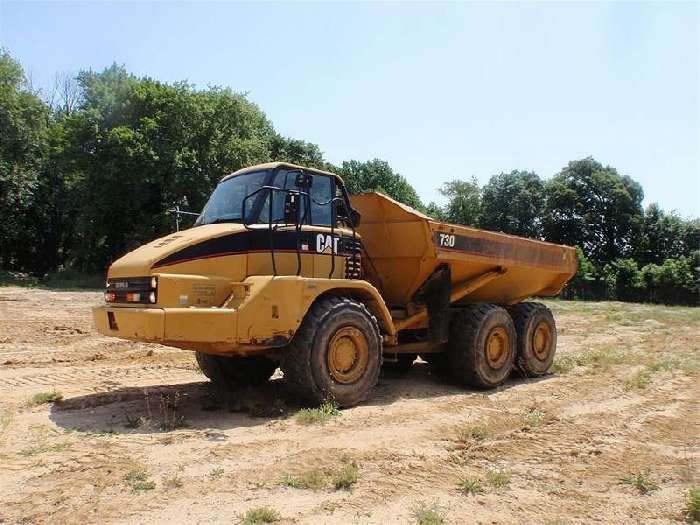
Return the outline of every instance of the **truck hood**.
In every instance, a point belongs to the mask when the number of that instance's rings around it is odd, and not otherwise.
[[[110,267],[108,273],[108,278],[143,276],[150,275],[154,264],[168,256],[185,248],[203,241],[246,231],[245,227],[241,224],[233,223],[220,223],[200,226],[174,233],[157,239],[126,254],[114,262]]]

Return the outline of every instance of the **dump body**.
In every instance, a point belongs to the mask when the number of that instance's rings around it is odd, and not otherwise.
[[[378,192],[351,196],[352,206],[359,211],[362,217],[358,232],[361,236],[367,260],[365,266],[368,280],[379,290],[388,306],[401,309],[412,302],[416,293],[431,275],[442,265],[449,265],[453,289],[487,272],[500,271],[499,275],[460,298],[460,302],[471,303],[483,302],[501,304],[514,304],[530,296],[553,296],[558,294],[564,285],[577,271],[575,248],[525,238],[439,222]]]

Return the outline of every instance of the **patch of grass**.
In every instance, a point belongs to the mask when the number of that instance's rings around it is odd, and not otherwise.
[[[18,452],[18,456],[27,457],[50,452],[60,452],[66,450],[70,448],[70,443],[58,443],[53,445],[47,445],[45,444],[32,447],[26,448]]]
[[[14,413],[9,410],[5,410],[0,413],[0,438],[5,433],[14,419]]]
[[[171,490],[183,487],[183,481],[179,476],[175,475],[164,479],[163,485],[166,489]]]
[[[242,525],[257,525],[277,522],[282,518],[278,511],[270,507],[258,507],[256,508],[252,508],[248,510],[241,521]]]
[[[576,368],[581,367],[585,367],[589,368],[589,372],[600,371],[606,371],[612,366],[625,363],[630,357],[630,353],[622,349],[615,347],[607,347],[605,348],[578,353],[557,354],[552,365],[551,369],[553,373],[562,375],[570,372]]]
[[[458,490],[464,494],[467,495],[471,494],[472,495],[480,494],[484,492],[483,488],[479,479],[474,478],[464,477],[458,483]]]
[[[71,268],[67,268],[48,275],[41,280],[41,285],[50,288],[68,290],[75,289],[86,290],[84,289],[101,290],[104,288],[105,278],[104,274],[86,274]]]
[[[489,438],[491,434],[488,428],[482,425],[476,425],[465,428],[462,428],[457,430],[456,440],[459,445],[464,448],[468,448],[477,443],[482,442]]]
[[[223,476],[225,472],[223,468],[215,468],[210,471],[208,475],[209,479],[213,481],[219,479]]]
[[[644,369],[637,372],[632,376],[625,381],[625,387],[627,390],[636,389],[641,390],[646,389],[651,381],[652,371]]]
[[[445,522],[442,511],[437,504],[428,505],[424,502],[418,502],[412,509],[412,515],[417,525],[441,525]]]
[[[298,478],[290,474],[285,474],[280,480],[280,484],[287,487],[292,488],[299,489],[297,488],[302,488],[301,484]]]
[[[315,408],[308,408],[302,409],[297,413],[295,418],[297,423],[302,425],[323,424],[330,420],[332,418],[340,415],[341,413],[337,404],[333,401],[327,401]]]
[[[35,277],[23,272],[14,272],[0,271],[0,286],[10,286],[27,287],[31,288],[35,287],[39,284],[39,280]]]
[[[528,426],[535,427],[540,425],[546,416],[546,412],[537,406],[533,404],[525,410],[522,414],[522,416]]]
[[[700,488],[696,487],[692,487],[688,492],[686,499],[685,516],[688,521],[692,523],[696,523],[700,522]]]
[[[133,492],[142,492],[152,490],[155,488],[156,484],[148,479],[148,475],[144,470],[136,469],[128,472],[124,477],[124,481],[131,490]]]
[[[500,468],[493,469],[489,469],[486,474],[486,479],[489,485],[495,489],[499,489],[508,486],[510,482],[510,472],[504,469]]]
[[[629,475],[623,478],[621,478],[620,483],[629,485],[634,487],[638,490],[640,494],[645,495],[649,494],[660,487],[652,480],[650,478],[648,473],[638,472]]]
[[[166,393],[160,393],[158,400],[158,404],[155,411],[151,406],[150,397],[146,391],[145,396],[145,400],[147,416],[142,422],[151,424],[155,423],[161,430],[170,431],[188,426],[184,415],[181,412],[181,394],[177,391],[170,394]]]
[[[348,490],[358,481],[359,471],[355,463],[345,463],[342,467],[333,474],[332,479],[333,484],[336,490]]]
[[[60,403],[63,399],[63,394],[54,390],[49,392],[41,392],[36,394],[32,397],[28,403],[29,406],[34,406],[51,403]]]

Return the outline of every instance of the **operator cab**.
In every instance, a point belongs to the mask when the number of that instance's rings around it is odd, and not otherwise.
[[[352,209],[346,189],[341,178],[332,173],[284,163],[270,163],[240,170],[222,179],[215,189],[194,226],[228,222],[236,222],[248,225],[267,225],[273,229],[286,225],[307,225],[332,228],[342,227],[355,228],[359,222],[359,213]]]

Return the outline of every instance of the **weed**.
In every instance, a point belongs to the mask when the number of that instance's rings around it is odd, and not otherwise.
[[[358,481],[359,473],[358,469],[355,463],[345,463],[340,469],[333,474],[332,481],[336,490],[340,490],[343,489],[348,490]]]
[[[270,507],[256,507],[248,510],[241,521],[242,525],[254,525],[270,523],[280,521],[281,517],[278,511]]]
[[[555,374],[565,374],[578,367],[589,367],[589,372],[598,371],[606,371],[612,366],[622,364],[630,358],[629,352],[615,347],[607,347],[601,349],[580,353],[559,354],[555,356],[551,369]]]
[[[499,489],[507,486],[510,482],[510,472],[504,469],[500,468],[493,469],[489,469],[486,474],[486,479],[490,486],[495,489]]]
[[[0,442],[8,429],[14,418],[14,413],[9,410],[4,411],[0,412]]]
[[[484,491],[479,479],[465,477],[460,480],[458,484],[458,490],[466,495],[470,494],[474,495],[483,493]]]
[[[625,388],[629,390],[632,389],[637,389],[642,390],[646,388],[649,384],[651,380],[652,370],[644,369],[639,371],[625,381]]]
[[[308,408],[300,410],[297,414],[295,418],[298,424],[305,425],[320,424],[324,424],[333,417],[339,416],[341,413],[335,401],[326,401],[316,408]]]
[[[219,479],[224,475],[224,471],[225,472],[223,468],[215,468],[210,471],[208,475],[209,479],[213,481]]]
[[[280,480],[280,484],[287,487],[292,488],[299,489],[297,488],[302,488],[300,481],[298,478],[290,474],[285,474]]]
[[[166,489],[170,490],[183,487],[183,480],[178,476],[176,475],[171,477],[167,478],[163,481],[163,485]]]
[[[442,511],[437,504],[430,505],[430,506],[423,502],[418,502],[412,509],[412,515],[417,525],[441,525],[444,523],[444,519]]]
[[[143,470],[138,469],[129,471],[124,477],[124,481],[130,488],[133,492],[141,492],[155,489],[155,482],[148,480],[148,474]]]
[[[63,394],[54,390],[49,392],[41,392],[34,395],[27,404],[30,406],[35,406],[43,404],[54,403],[60,403],[63,399]]]
[[[696,487],[692,487],[688,492],[686,500],[686,507],[685,511],[686,517],[689,522],[696,523],[700,522],[700,488]]]
[[[126,418],[126,422],[124,426],[127,428],[134,429],[141,427],[145,423],[145,419],[141,416],[137,416],[131,415],[128,411],[124,410],[125,418]]]
[[[50,452],[60,452],[71,447],[69,443],[58,443],[53,445],[39,445],[21,450],[17,454],[23,457],[28,457],[39,454]]]
[[[643,495],[649,494],[659,488],[657,484],[649,478],[648,474],[641,472],[628,475],[620,480],[620,483],[630,485],[634,487]]]
[[[524,419],[528,426],[534,427],[539,426],[545,418],[546,412],[539,408],[537,405],[533,404],[524,411],[522,415]]]
[[[186,427],[187,423],[184,416],[180,411],[180,393],[176,391],[170,395],[167,393],[161,393],[159,397],[158,412],[155,416],[151,407],[149,394],[145,391],[145,397],[147,416],[147,421],[156,421],[160,429],[166,431],[171,431],[180,428]]]
[[[490,437],[490,433],[487,427],[480,425],[470,427],[457,430],[456,442],[463,448],[470,448],[475,443],[481,442]]]

